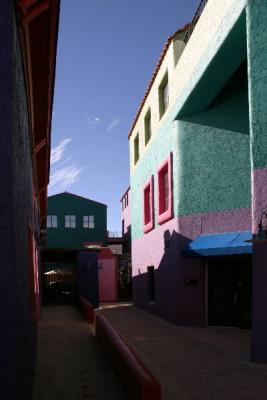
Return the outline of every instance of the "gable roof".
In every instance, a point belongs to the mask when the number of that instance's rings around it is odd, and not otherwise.
[[[49,198],[63,195],[67,195],[71,196],[88,201],[100,205],[107,207],[107,205],[103,203],[87,198],[86,198],[82,196],[65,191],[65,192],[58,193],[47,197]]]
[[[129,132],[128,139],[130,138],[136,124],[140,115],[146,100],[149,94],[158,72],[166,54],[171,43],[179,33],[184,33],[188,28],[189,30],[190,24],[186,24],[183,28],[180,28],[176,31],[170,36],[168,38],[163,48],[163,50],[160,56],[153,73],[145,92],[144,96],[141,102]]]

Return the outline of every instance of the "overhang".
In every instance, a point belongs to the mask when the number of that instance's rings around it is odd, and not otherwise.
[[[182,251],[182,255],[186,257],[205,257],[220,256],[239,255],[252,254],[252,244],[245,241],[252,239],[252,231],[236,231],[238,232],[217,233],[213,234],[201,235],[188,244]]]
[[[17,0],[18,20],[20,28],[20,35],[27,91],[31,140],[33,163],[36,196],[38,197],[39,203],[41,222],[43,225],[46,212],[46,203],[47,187],[49,180],[51,122],[53,99],[58,28],[60,0]]]

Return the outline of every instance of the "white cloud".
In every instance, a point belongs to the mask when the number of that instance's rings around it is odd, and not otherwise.
[[[52,165],[60,161],[62,158],[64,154],[66,148],[69,143],[72,139],[71,138],[67,138],[60,141],[59,145],[51,149],[51,158],[50,160],[51,164]]]
[[[115,128],[120,122],[120,118],[113,118],[109,124],[108,125],[106,129],[107,132],[110,132],[115,129]]]
[[[85,114],[85,117],[87,124],[91,126],[92,125],[97,125],[102,123],[103,122],[100,117],[96,116],[90,116],[87,114]]]
[[[62,168],[60,168],[52,172],[50,176],[50,180],[49,189],[53,188],[56,184],[57,185],[57,189],[65,189],[72,185],[74,183],[78,181],[80,175],[83,170],[83,168],[82,167],[78,167],[74,164],[70,165]]]
[[[72,159],[72,155],[65,156],[65,152],[68,145],[72,140],[71,138],[67,138],[60,141],[59,145],[53,148],[51,152],[51,170],[50,177],[49,192],[53,187],[53,192],[56,192],[67,189],[69,187],[74,183],[78,181],[79,177],[83,170],[84,167],[78,166],[74,163],[69,163]]]

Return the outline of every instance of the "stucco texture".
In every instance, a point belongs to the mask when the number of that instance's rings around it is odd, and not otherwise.
[[[164,130],[162,129],[142,159],[131,178],[131,194],[133,207],[131,215],[133,240],[143,235],[143,193],[142,189],[144,184],[153,173],[155,181],[154,189],[155,217],[155,227],[157,227],[158,202],[157,169],[161,162],[172,152],[173,156],[173,188],[174,216],[196,214],[235,209],[250,208],[251,198],[250,175],[250,153],[248,129],[248,109],[243,105],[247,98],[247,91],[240,95],[236,99],[231,97],[231,101],[225,101],[201,114],[196,114],[187,121],[174,121]],[[232,125],[227,116],[234,108],[245,117],[240,118],[239,129],[236,119]],[[222,116],[219,124],[216,120],[218,114]]]
[[[0,226],[0,245],[1,263],[0,286],[0,358],[1,362],[0,371],[0,399],[14,399],[27,400],[31,398],[34,368],[36,341],[36,324],[32,317],[29,279],[28,234],[29,227],[34,231],[38,232],[38,220],[34,226],[33,205],[33,177],[26,91],[17,23],[15,16],[15,3],[9,1],[0,3],[0,57],[1,61],[0,70],[0,124],[1,128],[0,141],[0,160],[1,182],[0,208],[2,212]]]
[[[252,163],[252,189],[253,199],[252,210],[253,232],[257,233],[260,217],[263,211],[266,210],[267,182],[267,138],[266,134],[267,126],[267,115],[266,111],[267,97],[267,46],[266,35],[267,13],[266,2],[261,0],[247,0],[247,15],[249,82],[250,114],[251,147]],[[267,271],[266,267],[267,249],[266,243],[253,243],[253,297],[252,302],[253,306],[252,315],[252,360],[256,362],[267,362],[267,344],[266,340],[267,334]]]
[[[48,248],[58,248],[81,249],[84,242],[102,242],[104,245],[106,241],[107,219],[107,209],[105,205],[76,195],[67,192],[48,197],[48,215],[57,215],[58,224],[58,228],[51,228],[47,229]],[[76,215],[76,228],[65,228],[65,215]],[[94,228],[83,228],[83,216],[88,216],[93,214],[94,218]]]
[[[174,208],[178,209],[178,187],[176,183],[178,178],[178,158],[177,135],[177,122],[174,121],[166,126],[164,130],[163,128],[158,135],[156,140],[152,143],[145,155],[139,162],[139,166],[135,170],[134,174],[131,177],[131,218],[132,240],[143,235],[143,188],[145,183],[147,182],[151,175],[154,175],[154,189],[155,193],[154,200],[155,222],[155,226],[157,226],[158,205],[157,198],[158,189],[157,187],[158,183],[157,178],[157,168],[169,155],[171,151],[173,154],[173,172]]]
[[[249,61],[249,77],[250,113],[250,122],[252,145],[252,164],[253,168],[263,168],[267,166],[267,137],[266,133],[267,125],[267,114],[266,110],[267,98],[267,92],[266,88],[267,84],[267,72],[266,68],[267,62],[267,42],[266,37],[267,15],[267,8],[264,0],[249,0],[247,10],[248,49]]]
[[[134,166],[133,147],[134,138],[139,132],[140,152],[141,159],[146,153],[161,130],[162,126],[167,122],[175,119],[179,112],[205,72],[207,68],[224,43],[229,33],[244,10],[247,0],[209,0],[195,28],[193,33],[182,54],[176,66],[174,65],[173,52],[173,46],[171,45],[161,65],[156,78],[144,105],[130,138],[130,173],[132,174],[139,165],[140,161]],[[158,88],[164,75],[168,69],[169,93],[169,106],[167,111],[161,119],[159,118],[158,95]],[[144,118],[149,107],[151,111],[151,116],[152,136],[149,144],[145,147],[144,132]],[[223,57],[224,70],[226,71],[227,65]],[[219,81],[220,76],[216,77]]]

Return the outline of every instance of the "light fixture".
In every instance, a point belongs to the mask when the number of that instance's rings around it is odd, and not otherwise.
[[[267,239],[267,222],[265,222],[265,226],[263,226],[263,218],[267,219],[267,210],[264,210],[261,215],[260,221],[258,225],[258,233],[257,237],[260,241],[261,240]]]
[[[45,229],[41,229],[39,232],[35,231],[35,235],[34,233],[35,239],[37,246],[45,246],[46,244],[47,239],[46,236],[46,231]]]
[[[262,212],[258,226],[258,233],[252,235],[252,239],[248,240],[244,241],[246,242],[251,243],[262,243],[266,242],[267,244],[267,210],[263,210]],[[264,218],[266,220],[264,224],[263,222]]]

